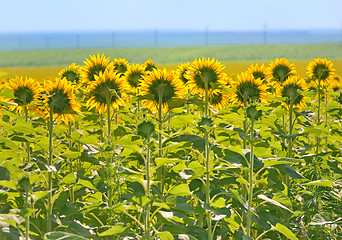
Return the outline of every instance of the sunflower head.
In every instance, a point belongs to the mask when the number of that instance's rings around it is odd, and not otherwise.
[[[144,63],[145,67],[145,71],[147,72],[151,72],[158,69],[158,68],[154,62],[150,59],[146,60]]]
[[[252,64],[247,70],[246,72],[249,73],[251,73],[255,79],[259,78],[263,81],[265,81],[267,76],[267,73],[266,68],[264,64],[261,65],[257,64],[252,65],[254,64]]]
[[[183,63],[177,67],[179,68],[176,69],[176,75],[185,85],[188,81],[189,80],[185,77],[187,73],[190,66],[191,66],[189,62],[185,62],[187,63]]]
[[[62,78],[66,78],[69,81],[76,84],[80,83],[81,76],[80,72],[80,68],[76,63],[72,63],[72,64],[61,70],[58,74],[59,78],[64,79]]]
[[[152,111],[157,111],[159,107],[159,104],[161,104],[161,110],[166,113],[169,109],[169,104],[171,100],[176,99],[182,99],[184,96],[186,91],[184,86],[181,80],[175,76],[174,72],[164,69],[162,70],[156,70],[150,73],[149,75],[145,76],[144,80],[140,84],[140,95],[144,98],[143,102],[146,107]]]
[[[131,92],[135,92],[139,84],[146,75],[145,66],[143,65],[137,64],[133,64],[129,66],[125,74],[124,73],[124,78],[128,85]]]
[[[267,89],[268,87],[264,84],[260,78],[255,79],[253,75],[250,73],[244,72],[237,76],[237,80],[232,82],[231,86],[236,89],[232,92],[232,98],[233,102],[239,104],[237,105],[242,105],[246,106],[248,104],[246,103],[255,102],[260,102],[266,103],[268,102],[267,95]]]
[[[324,59],[318,58],[317,58],[312,61],[310,61],[307,67],[307,74],[309,78],[314,80],[316,84],[320,83],[324,86],[328,85],[333,79],[334,77],[335,70],[333,67],[333,62],[329,60],[329,62],[325,57]]]
[[[305,100],[304,96],[300,93],[307,90],[307,86],[305,80],[299,76],[290,76],[282,85],[278,86],[277,91],[277,95],[287,99],[283,102],[283,106],[284,104],[286,108],[290,108],[289,107],[292,102],[294,108],[295,107],[301,109],[306,106],[305,105]]]
[[[326,89],[329,91],[337,92],[341,90],[342,88],[342,83],[337,76],[332,80],[332,81],[328,88]]]
[[[205,95],[206,86],[208,87],[208,91],[212,90],[215,84],[219,85],[220,84],[225,85],[226,83],[225,75],[223,72],[224,67],[221,63],[214,59],[207,59],[203,57],[202,59],[195,60],[188,69],[188,74],[184,75],[188,80],[187,85],[190,90],[192,94],[199,94],[203,96]]]
[[[44,100],[46,104],[42,109],[42,114],[45,119],[49,117],[50,110],[58,123],[65,122],[63,123],[67,124],[71,121],[75,121],[74,114],[79,113],[81,108],[80,104],[76,102],[75,98],[74,89],[71,82],[70,82],[65,78],[62,79],[58,78],[53,81],[48,81],[44,82],[44,92],[45,90]]]
[[[115,71],[111,71],[105,70],[107,71],[102,72],[97,76],[95,76],[95,81],[91,82],[88,86],[86,90],[87,96],[89,98],[86,105],[89,109],[95,108],[95,110],[101,114],[105,114],[107,108],[108,102],[113,108],[117,109],[121,106],[124,105],[127,97],[123,91],[129,87],[126,82],[120,76],[120,74]]]
[[[228,93],[223,91],[219,89],[214,89],[214,90],[210,92],[208,97],[209,103],[213,108],[218,110],[223,109],[224,109],[227,104],[228,106],[229,100],[229,95]]]
[[[276,84],[280,84],[284,82],[286,79],[292,75],[295,75],[296,73],[295,65],[289,63],[288,59],[284,58],[280,58],[280,59],[277,58],[269,64],[269,66],[266,71],[268,80],[269,80],[272,85]]]
[[[106,70],[111,70],[113,67],[113,63],[111,62],[109,56],[107,59],[102,53],[101,57],[98,53],[97,56],[93,55],[94,56],[90,56],[90,59],[86,59],[86,61],[84,61],[85,64],[86,65],[80,68],[81,72],[81,76],[84,84],[88,84],[93,81],[95,81],[95,76],[99,75],[100,72],[104,72]]]
[[[125,74],[129,67],[129,64],[127,60],[125,59],[118,58],[120,59],[115,58],[113,61],[113,70],[116,71],[122,76]]]
[[[7,101],[13,102],[17,104],[17,106],[11,106],[10,109],[12,110],[16,110],[21,113],[24,109],[25,106],[29,111],[34,112],[36,108],[36,107],[32,106],[39,97],[40,93],[42,90],[40,85],[38,82],[31,78],[27,78],[27,76],[24,80],[23,77],[18,77],[18,76],[9,80],[7,87],[12,90],[14,97],[15,98]]]

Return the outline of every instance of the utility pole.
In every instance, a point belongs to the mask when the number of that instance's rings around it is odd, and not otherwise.
[[[267,45],[267,25],[265,22],[264,24],[263,39],[263,44],[266,45]]]
[[[115,48],[116,46],[116,35],[114,31],[112,34],[112,48]]]
[[[205,28],[205,46],[208,47],[209,43],[209,31],[207,25]]]
[[[158,31],[156,28],[154,31],[154,46],[157,47],[158,47]]]

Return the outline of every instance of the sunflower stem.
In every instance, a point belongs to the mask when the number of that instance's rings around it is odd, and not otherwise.
[[[53,102],[50,106],[49,115],[49,146],[48,165],[48,192],[47,211],[47,232],[50,232],[52,228],[52,181],[52,157],[53,155],[52,150],[53,130],[53,107],[54,103]]]
[[[72,142],[71,138],[72,130],[72,124],[71,121],[68,125],[68,135],[70,136],[69,147],[71,150],[72,146]],[[70,186],[70,201],[73,202],[74,202],[74,187],[72,186]],[[71,173],[75,172],[73,170],[73,163],[71,158],[69,158],[69,172]]]
[[[112,151],[111,146],[112,148],[111,133],[111,113],[110,108],[111,104],[111,95],[109,91],[108,92],[106,96],[107,112],[107,143],[110,150],[111,151]],[[107,158],[107,167],[109,176],[108,177],[109,184],[108,189],[108,206],[110,207],[112,204],[112,178],[111,174],[112,170],[112,156],[111,156]]]
[[[29,240],[30,223],[30,215],[28,215],[27,217],[26,215],[25,224],[25,239],[28,240]],[[27,209],[29,208],[28,199],[29,192],[27,189],[25,192],[25,208]]]
[[[205,136],[204,135],[205,143],[205,159],[206,177],[206,203],[209,208],[210,208],[210,201],[211,203],[210,194],[210,153],[209,138],[207,130],[206,129],[204,130]],[[211,214],[209,210],[208,209],[206,214],[207,216],[208,235],[208,239],[211,240],[213,239],[212,229]]]
[[[26,153],[27,155],[26,162],[29,162],[30,160],[30,143],[28,142],[26,142]],[[26,104],[24,107],[24,116],[25,122],[28,122],[28,110]]]
[[[321,78],[319,75],[318,80],[318,102],[317,119],[317,127],[320,123],[321,119],[320,120],[321,108]],[[318,135],[316,138],[316,154],[320,153],[319,152],[319,148],[320,138]]]
[[[159,89],[158,94],[159,92],[158,107],[158,121],[159,125],[158,142],[158,157],[162,157],[162,132],[163,128],[162,113],[162,89]],[[158,180],[160,180],[160,189],[161,193],[163,193],[165,177],[164,175],[165,171],[165,166],[161,166],[158,171]]]
[[[251,237],[251,228],[252,214],[251,205],[252,207],[253,189],[253,180],[254,160],[254,142],[253,144],[254,138],[254,118],[251,118],[251,126],[250,133],[251,145],[250,152],[249,171],[249,191],[248,206],[247,225],[247,233],[248,237]]]
[[[293,130],[293,107],[294,101],[295,99],[290,98],[289,116],[289,135],[293,135],[292,134]],[[292,158],[292,151],[293,141],[292,136],[290,136],[288,139],[288,158]],[[287,192],[287,196],[290,196],[290,181],[289,176],[290,175],[286,174],[286,180]]]
[[[145,168],[146,172],[145,171],[146,179],[146,183],[147,181],[146,188],[146,195],[149,200],[151,199],[150,180],[150,137],[148,137],[147,140],[147,149],[146,164]],[[145,221],[145,240],[149,240],[150,238],[150,202],[146,204]]]

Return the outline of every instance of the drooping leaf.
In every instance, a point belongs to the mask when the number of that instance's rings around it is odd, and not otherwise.
[[[157,237],[161,240],[174,240],[174,239],[173,235],[169,232],[168,231],[165,231],[157,233]]]
[[[127,227],[125,227],[122,225],[114,225],[114,226],[100,233],[97,234],[102,237],[105,236],[107,236],[116,235],[121,233],[125,231]]]
[[[298,240],[298,239],[292,231],[290,230],[285,226],[279,223],[277,223],[275,227],[273,229],[281,233],[290,240]]]
[[[87,238],[74,234],[65,232],[53,231],[55,232],[50,232],[45,234],[44,239],[45,240],[88,240]]]
[[[260,194],[259,196],[258,194],[258,198],[259,198],[270,203],[274,205],[282,208],[290,212],[291,212],[293,211],[277,201],[273,199],[268,198],[266,195],[264,195]]]
[[[176,186],[169,192],[169,194],[177,196],[189,196],[191,194],[190,191],[189,186],[186,184],[180,184]]]

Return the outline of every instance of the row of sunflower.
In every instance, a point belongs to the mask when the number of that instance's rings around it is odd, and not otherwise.
[[[307,65],[307,78],[297,75],[295,66],[285,58],[276,59],[267,66],[255,64],[234,78],[224,72],[224,65],[214,59],[204,58],[181,64],[176,70],[159,69],[150,59],[143,64],[129,64],[126,59],[113,59],[98,54],[86,59],[83,66],[73,64],[61,70],[56,80],[46,80],[42,85],[31,78],[16,77],[9,80],[2,90],[3,120],[8,121],[11,115],[6,116],[8,112],[21,114],[25,122],[31,124],[34,130],[27,130],[23,133],[2,131],[3,136],[23,144],[18,149],[24,149],[25,159],[15,172],[20,172],[17,183],[28,181],[30,186],[20,195],[23,199],[7,208],[19,207],[23,202],[30,213],[23,214],[23,220],[11,225],[28,239],[56,239],[63,237],[77,239],[100,239],[104,237],[115,239],[175,239],[261,239],[262,236],[277,240],[281,233],[291,240],[317,233],[311,225],[325,204],[319,203],[318,211],[303,212],[307,203],[304,198],[319,202],[321,187],[331,186],[339,171],[328,179],[322,179],[324,171],[317,167],[321,162],[330,165],[324,157],[328,148],[320,145],[331,142],[319,135],[327,132],[323,126],[336,124],[336,115],[323,117],[321,100],[325,100],[324,107],[328,106],[328,93],[340,100],[339,92],[342,84],[334,74],[333,63],[326,59],[316,58]],[[254,150],[261,141],[272,148],[272,159],[265,153],[263,162],[255,156]],[[35,142],[33,134],[42,132],[43,137],[48,136],[47,150],[42,153],[37,149],[44,148],[44,144]],[[309,182],[305,191],[294,185],[303,178]],[[13,146],[0,139],[1,150],[5,153]],[[44,173],[40,185],[31,181],[40,171]],[[68,129],[64,133],[54,132],[55,122]],[[301,151],[316,154],[303,158],[306,163],[300,162]],[[38,202],[33,186],[42,194],[43,204]],[[309,113],[316,114],[315,121],[305,122],[299,118],[309,119]],[[9,166],[13,156],[3,159],[2,166]],[[302,226],[303,219],[298,218],[299,208],[305,216],[306,225]],[[313,127],[317,127],[304,138],[301,132]],[[341,227],[333,226],[331,232],[338,236]],[[247,154],[232,151],[238,145],[242,151],[249,150]],[[272,136],[262,137],[261,131],[272,132]],[[86,142],[82,135],[97,136]],[[1,230],[2,235],[11,238],[11,233]],[[273,120],[273,124],[260,121],[262,113],[267,122]],[[9,125],[15,127],[20,121],[15,119]],[[274,114],[280,107],[284,110],[274,118]],[[322,229],[319,236],[324,237],[329,235]],[[333,157],[339,156],[334,144]],[[337,169],[340,164],[328,159]],[[42,123],[46,133],[36,126]],[[342,204],[339,200],[333,199],[332,204]],[[25,176],[25,170],[35,176]],[[340,133],[336,126],[331,132]],[[334,115],[339,108],[334,104]],[[273,205],[264,207],[264,202]],[[307,173],[304,178],[299,172]],[[282,119],[282,128],[278,126]],[[335,220],[329,220],[333,225]]]

